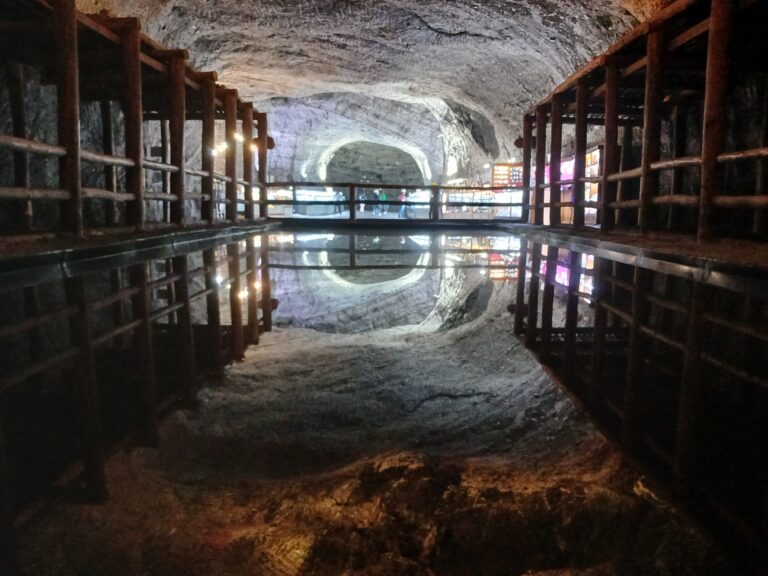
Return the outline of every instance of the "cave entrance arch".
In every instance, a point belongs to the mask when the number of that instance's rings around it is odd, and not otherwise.
[[[398,184],[419,186],[424,184],[424,176],[417,162],[411,155],[397,147],[364,141],[358,141],[344,145],[336,151],[327,166],[327,174],[326,178],[328,182],[342,182],[384,184]]]

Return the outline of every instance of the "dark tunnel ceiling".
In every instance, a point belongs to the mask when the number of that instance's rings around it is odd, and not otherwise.
[[[215,0],[80,0],[77,5],[86,13],[106,9],[115,14],[140,16],[148,33],[171,47],[187,47],[197,68],[218,70],[221,81],[238,88],[244,98],[277,115],[287,103],[299,120],[283,121],[285,131],[277,143],[290,147],[281,153],[291,161],[275,168],[296,174],[302,165],[314,165],[322,150],[310,150],[300,142],[302,132],[329,131],[321,140],[335,140],[334,127],[324,116],[343,116],[351,100],[374,113],[406,125],[426,109],[436,119],[437,127],[404,136],[388,135],[381,119],[375,120],[379,128],[362,127],[353,137],[402,148],[403,141],[426,151],[438,133],[443,135],[443,150],[431,169],[437,177],[443,172],[449,156],[455,156],[461,171],[467,172],[493,159],[507,160],[515,151],[511,143],[518,134],[521,113],[581,65],[604,50],[622,34],[670,0]],[[355,123],[366,125],[365,114],[356,113]],[[302,115],[301,106],[310,110]]]

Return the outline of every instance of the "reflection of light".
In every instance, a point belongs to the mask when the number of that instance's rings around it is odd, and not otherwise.
[[[258,280],[256,280],[253,285],[254,290],[258,291],[261,287],[261,282]]]
[[[296,236],[296,242],[305,242],[317,240],[327,240],[329,241],[335,238],[335,234],[301,234]]]
[[[220,284],[223,282],[223,278],[222,276],[217,274],[215,278],[215,282],[218,284]]]
[[[248,297],[249,293],[248,289],[243,289],[239,294],[240,299],[245,299]]]
[[[417,235],[415,236],[409,236],[409,239],[415,243],[421,246],[430,246],[431,240],[429,236]]]
[[[323,260],[327,260],[327,255],[328,257],[327,251],[322,251],[320,254],[320,258]]]
[[[256,153],[258,152],[258,146],[255,144],[251,144],[250,147],[251,152],[255,154]]]
[[[279,243],[293,243],[294,241],[294,236],[289,234],[287,235],[277,235],[274,239]]]
[[[456,158],[452,156],[449,156],[446,167],[446,176],[450,177],[454,175],[458,172],[458,163]]]
[[[239,142],[244,142],[244,138],[242,134],[238,132],[234,132],[233,135],[234,139]]]
[[[303,256],[306,257],[308,256],[309,252],[305,250],[303,253]]]

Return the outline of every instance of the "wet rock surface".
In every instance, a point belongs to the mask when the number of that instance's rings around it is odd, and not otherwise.
[[[199,575],[219,574],[350,575],[674,575],[737,574],[706,535],[656,493],[653,486],[623,460],[513,336],[506,306],[514,293],[514,284],[494,285],[487,299],[467,298],[486,283],[480,278],[457,274],[443,282],[436,307],[421,324],[353,334],[329,334],[306,329],[277,329],[248,351],[245,361],[231,367],[223,384],[201,390],[199,411],[175,413],[164,424],[159,449],[138,449],[114,456],[108,470],[111,498],[105,506],[90,507],[62,501],[26,532],[22,544],[24,565],[30,574]]]

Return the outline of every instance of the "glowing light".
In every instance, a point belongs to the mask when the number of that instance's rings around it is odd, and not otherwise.
[[[447,161],[446,168],[446,176],[450,177],[454,175],[458,172],[458,164],[457,159],[453,156],[449,156]]]
[[[485,165],[484,163],[484,169],[489,169],[490,167],[490,163],[486,163]]]
[[[239,298],[242,300],[247,299],[249,293],[248,289],[242,289],[239,294]]]
[[[213,149],[211,149],[210,153],[212,157],[217,157],[219,153],[217,149],[215,148]]]
[[[258,151],[258,147],[257,145],[252,143],[250,146],[250,149],[252,153],[257,153]]]
[[[217,274],[215,278],[215,282],[218,284],[221,284],[223,281],[224,280],[222,276]]]
[[[237,132],[236,131],[233,135],[234,139],[239,142],[244,142],[244,137],[241,133]]]

